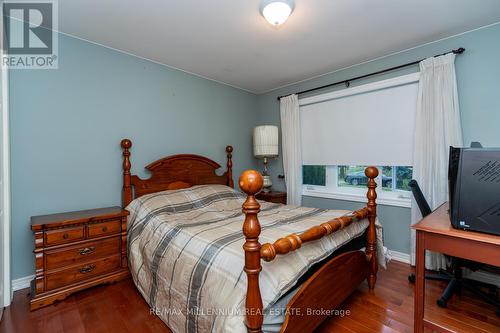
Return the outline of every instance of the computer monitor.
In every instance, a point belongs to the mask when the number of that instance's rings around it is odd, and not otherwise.
[[[469,148],[458,148],[450,147],[449,162],[449,191],[450,217],[452,225],[456,228],[500,235],[500,148],[484,148],[479,144],[475,144]]]

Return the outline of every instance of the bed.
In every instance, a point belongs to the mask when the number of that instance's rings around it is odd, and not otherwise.
[[[251,170],[244,172],[239,179],[239,185],[244,194],[235,190],[232,175],[232,146],[227,146],[227,170],[218,176],[219,164],[203,156],[187,154],[165,157],[146,166],[152,177],[144,180],[131,174],[130,150],[133,142],[125,138],[121,143],[123,151],[123,206],[129,210],[127,245],[130,272],[137,288],[152,309],[174,332],[312,332],[327,316],[336,314],[335,309],[366,279],[369,287],[374,289],[379,260],[376,254],[382,255],[381,229],[377,226],[375,180],[379,171],[374,167],[367,168],[368,185],[367,206],[354,212],[327,210],[262,202],[258,202],[254,197],[262,189],[262,178],[258,172]]]

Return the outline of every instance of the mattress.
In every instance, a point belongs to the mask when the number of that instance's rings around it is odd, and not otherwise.
[[[128,250],[129,266],[134,283],[155,314],[159,316],[173,332],[247,332],[244,323],[244,305],[247,282],[243,271],[244,261],[242,224],[244,220],[241,208],[246,196],[232,188],[221,185],[201,185],[186,189],[160,192],[143,196],[131,202],[127,209],[130,213],[128,220]],[[284,256],[279,256],[271,263],[263,262],[260,277],[260,287],[264,307],[267,311],[285,295],[289,296],[301,277],[313,266],[326,258],[349,241],[363,234],[368,226],[368,221],[364,219],[319,240],[305,244],[298,250]],[[271,242],[290,233],[301,233],[309,228],[348,213],[348,211],[328,210],[262,202],[259,217],[262,229],[260,243]],[[382,234],[380,226],[377,230],[379,253],[382,254]],[[265,315],[265,323],[277,320]]]

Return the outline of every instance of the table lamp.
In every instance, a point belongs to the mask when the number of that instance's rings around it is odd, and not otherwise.
[[[263,192],[269,192],[272,185],[272,181],[267,166],[269,158],[274,158],[278,156],[278,147],[279,143],[278,132],[278,126],[265,125],[263,126],[258,126],[254,128],[253,138],[253,142],[254,156],[257,158],[263,159],[264,167],[262,174],[264,181],[263,188]]]

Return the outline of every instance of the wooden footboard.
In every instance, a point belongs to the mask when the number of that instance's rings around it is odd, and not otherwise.
[[[343,302],[357,287],[363,280],[367,278],[369,289],[374,289],[378,267],[376,251],[376,184],[375,179],[378,175],[378,169],[374,167],[369,167],[364,171],[368,179],[367,206],[348,215],[340,217],[311,228],[300,234],[292,234],[279,239],[273,243],[259,244],[259,237],[261,229],[257,214],[260,210],[260,205],[254,196],[261,190],[263,183],[262,176],[257,171],[251,170],[245,171],[239,179],[240,188],[248,195],[243,207],[243,211],[246,216],[243,228],[246,241],[243,246],[245,253],[245,270],[248,282],[246,300],[246,321],[247,331],[253,333],[262,332],[263,314],[263,307],[259,285],[259,276],[261,269],[261,259],[268,261],[274,260],[277,255],[284,255],[301,247],[303,243],[314,241],[348,226],[352,223],[365,218],[369,220],[366,248],[365,252],[357,251],[348,252],[332,259],[307,280],[302,287],[287,305],[285,320],[280,332],[312,332],[327,316],[327,311],[320,310],[333,310]]]
[[[287,305],[285,319],[281,331],[289,333],[295,332],[300,333],[307,332],[311,332],[330,315],[335,315],[332,310],[338,309],[338,307],[353,291],[357,289],[361,282],[368,277],[369,269],[366,260],[366,255],[361,251],[352,251],[340,255],[334,258],[324,265],[312,276],[308,279]]]

